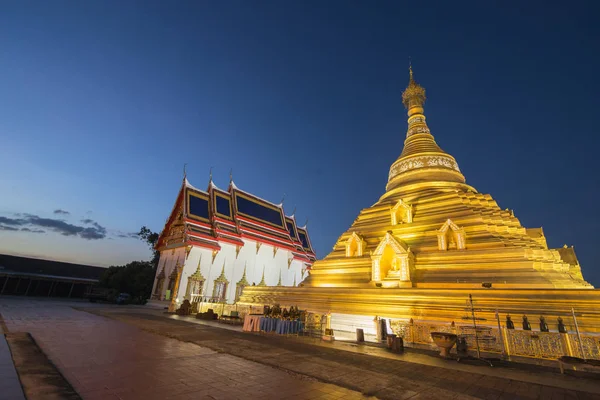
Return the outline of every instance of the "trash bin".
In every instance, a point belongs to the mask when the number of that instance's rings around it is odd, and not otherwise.
[[[394,340],[396,337],[396,335],[394,334],[388,334],[387,337],[387,347],[388,349],[392,349],[393,347]]]
[[[364,330],[360,328],[357,328],[356,331],[356,341],[360,343],[364,342],[365,341],[364,336]]]

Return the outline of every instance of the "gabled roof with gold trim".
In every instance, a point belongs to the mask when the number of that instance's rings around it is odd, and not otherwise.
[[[196,188],[185,177],[174,206],[157,243],[156,249],[174,248],[186,245],[194,245],[218,250],[223,242],[243,247],[245,239],[292,251],[294,258],[310,264],[316,259],[306,228],[298,228],[294,216],[286,216],[282,204],[275,204],[238,188],[231,179],[227,190],[220,189],[210,178],[206,191]]]

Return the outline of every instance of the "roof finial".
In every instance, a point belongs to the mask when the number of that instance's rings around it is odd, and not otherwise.
[[[305,226],[306,228],[309,220],[307,216],[305,223],[304,227]]]
[[[209,173],[209,183],[212,182],[212,174],[213,168],[211,165]]]
[[[411,116],[417,113],[423,114],[423,106],[425,102],[426,98],[425,93],[425,89],[421,86],[415,82],[413,74],[412,66],[412,62],[409,56],[409,82],[407,87],[402,94],[402,98],[404,106],[408,109],[408,115]]]
[[[296,210],[296,206],[295,204],[292,214],[292,216],[295,216]]]
[[[232,173],[232,169],[231,167],[229,175],[230,181],[230,183],[233,182]]]
[[[186,168],[187,167],[187,163],[184,163],[183,170],[183,175],[184,181],[187,177]]]
[[[282,199],[280,203],[283,205],[286,195],[286,193],[284,193]]]

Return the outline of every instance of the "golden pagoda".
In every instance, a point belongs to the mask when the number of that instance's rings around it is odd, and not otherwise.
[[[495,327],[500,316],[513,315],[517,326],[522,315],[528,315],[534,320],[543,314],[548,321],[569,317],[572,308],[578,311],[580,327],[590,332],[600,331],[600,319],[596,314],[600,308],[600,292],[584,280],[573,247],[549,249],[542,228],[525,228],[510,210],[502,210],[489,194],[483,194],[467,184],[456,160],[438,146],[427,125],[424,113],[425,89],[416,82],[410,67],[409,83],[402,95],[403,104],[408,109],[408,128],[403,150],[397,160],[392,163],[385,192],[375,204],[362,210],[348,230],[342,234],[326,257],[315,262],[308,277],[298,287],[246,288],[241,303],[295,305],[312,312],[328,314],[334,329],[350,332],[358,326],[368,327],[375,317],[388,318],[392,326],[402,331],[404,325],[425,322],[439,330],[450,323],[454,326],[464,320],[468,310],[467,300],[471,294],[481,320]]]

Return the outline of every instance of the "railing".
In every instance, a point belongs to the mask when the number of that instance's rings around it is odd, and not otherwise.
[[[326,318],[324,315],[311,313],[305,313],[303,317],[304,329],[300,334],[311,337],[316,338],[320,338],[323,336],[323,332],[326,326],[325,320]]]
[[[219,304],[226,303],[226,299],[222,297],[214,296],[191,295],[190,294],[191,298],[190,303],[217,303]]]
[[[462,323],[458,324],[450,323],[446,324],[421,322],[422,321],[391,320],[390,327],[394,334],[401,336],[406,343],[421,344],[435,346],[431,337],[431,332],[445,332],[452,333],[465,338],[469,349],[474,350],[478,344],[481,351],[515,356],[546,359],[556,359],[565,355],[589,359],[600,359],[600,334],[578,333],[571,330],[565,333],[557,332],[544,332],[532,330],[508,329],[505,325],[500,327],[487,325],[478,322],[477,335],[475,335],[475,327],[471,324]],[[582,344],[578,343],[580,336]]]

